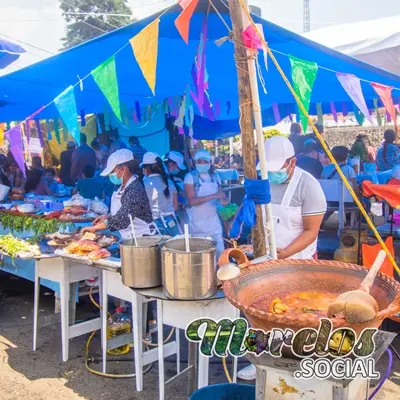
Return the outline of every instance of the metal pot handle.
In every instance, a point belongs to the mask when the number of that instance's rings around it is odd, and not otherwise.
[[[246,264],[250,263],[246,255],[240,250],[236,248],[229,248],[224,251],[221,255],[218,261],[219,266],[230,263],[229,258],[233,257],[239,265]]]
[[[382,320],[386,318],[390,317],[399,313],[400,313],[400,293],[386,309],[381,311],[377,314],[377,318]]]

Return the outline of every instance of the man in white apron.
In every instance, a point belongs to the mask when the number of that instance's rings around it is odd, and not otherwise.
[[[286,137],[275,136],[265,141],[265,150],[267,163],[268,177],[270,182],[272,211],[275,233],[275,237],[279,259],[291,258],[296,259],[311,259],[316,257],[318,233],[327,207],[324,193],[318,181],[309,173],[297,167],[294,148],[291,142]],[[245,380],[254,380],[256,375],[256,369],[252,364],[238,372],[238,378]]]

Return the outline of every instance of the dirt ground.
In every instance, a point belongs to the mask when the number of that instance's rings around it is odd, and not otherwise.
[[[52,294],[46,295],[47,290],[43,288],[40,303],[40,314],[38,340],[38,351],[32,352],[32,331],[33,283],[20,279],[16,279],[0,271],[0,400],[76,400],[80,399],[97,400],[112,400],[157,399],[158,393],[157,363],[144,378],[145,392],[136,393],[134,379],[110,379],[93,375],[86,370],[84,364],[84,351],[87,335],[70,341],[70,360],[64,364],[61,360],[61,344],[59,315],[53,313],[54,307],[54,298]],[[394,364],[390,378],[375,398],[379,400],[391,400],[400,399],[400,360],[394,356]],[[187,377],[183,377],[166,386],[167,399],[183,400],[187,398]],[[210,367],[210,384],[227,382],[219,360],[212,360]],[[132,362],[113,362],[108,364],[110,373],[131,373],[134,369]],[[96,312],[88,302],[81,302],[78,306],[77,319],[88,318]],[[165,364],[167,379],[175,374],[174,358],[170,357]],[[96,335],[91,346],[90,355],[100,356],[100,338]],[[387,364],[386,355],[379,364],[379,368],[383,373]],[[183,347],[182,360],[187,359],[187,350]],[[397,351],[400,352],[400,341],[398,337],[396,344]],[[101,371],[101,363],[91,365]]]

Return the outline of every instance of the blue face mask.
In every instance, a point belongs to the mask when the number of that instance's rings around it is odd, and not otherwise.
[[[204,174],[208,172],[210,169],[210,163],[206,163],[208,164],[196,164],[196,168],[197,170],[200,174]]]
[[[268,178],[271,184],[282,184],[288,180],[288,174],[286,168],[284,168],[280,170],[275,172],[269,171],[268,174]]]
[[[113,173],[109,175],[109,180],[110,180],[112,184],[120,186],[123,182],[123,178],[118,178],[117,173]]]
[[[171,172],[170,170],[170,175],[175,176],[179,174],[180,170],[172,170]]]

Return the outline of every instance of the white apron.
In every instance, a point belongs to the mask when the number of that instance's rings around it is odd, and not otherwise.
[[[277,248],[286,248],[291,243],[304,231],[301,207],[290,207],[290,204],[301,177],[303,173],[301,169],[295,167],[294,173],[289,183],[281,203],[280,205],[272,204],[272,211],[274,226],[276,244]],[[290,257],[288,258],[297,259],[312,259],[317,250],[317,239],[306,248]]]
[[[136,217],[133,220],[135,230],[135,234],[139,237],[143,236],[145,234],[151,235],[150,225],[153,225],[148,223]],[[110,210],[112,217],[118,212],[121,207],[121,200],[124,190],[121,190],[120,186],[113,194],[111,200],[111,205]],[[130,226],[127,228],[119,231],[122,239],[125,240],[133,239],[132,234],[132,230]],[[136,180],[136,176],[132,176],[125,186],[126,189],[130,184]]]
[[[194,206],[187,209],[187,213],[189,218],[189,233],[194,236],[211,237],[216,241],[217,259],[218,261],[219,256],[224,250],[224,245],[221,222],[217,213],[217,201],[213,200],[200,205]],[[199,197],[204,197],[218,192],[219,188],[218,183],[213,181],[209,182],[205,182],[200,179],[199,182],[200,186],[197,195]]]

